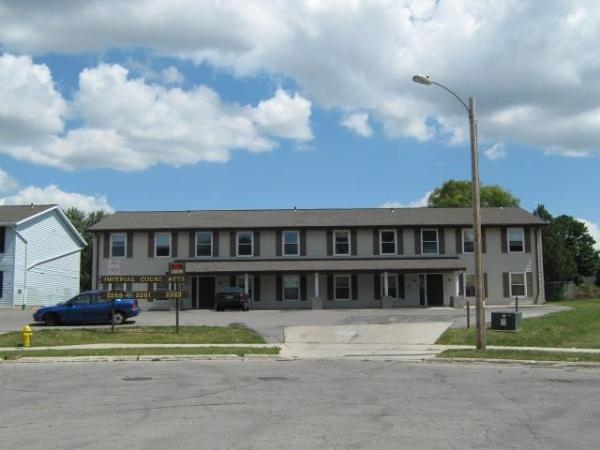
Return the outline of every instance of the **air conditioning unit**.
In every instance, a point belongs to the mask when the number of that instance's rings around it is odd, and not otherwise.
[[[521,329],[522,323],[522,311],[517,311],[513,312],[491,312],[491,328],[494,330],[517,331]]]

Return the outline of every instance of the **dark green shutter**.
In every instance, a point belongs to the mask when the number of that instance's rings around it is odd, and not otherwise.
[[[438,253],[440,254],[444,254],[445,252],[445,232],[444,228],[439,228],[438,231]]]
[[[133,232],[127,232],[127,252],[126,254],[127,258],[132,258],[133,256]]]
[[[154,257],[154,232],[148,232],[148,257],[150,258]]]
[[[277,230],[276,233],[276,256],[282,256],[282,232],[281,230]]]
[[[416,255],[420,255],[421,253],[421,229],[419,228],[415,228],[414,231],[414,250]]]
[[[238,285],[237,284],[236,276],[230,276],[230,287],[234,287]]]
[[[103,254],[104,258],[109,258],[110,256],[110,234],[106,231],[103,235]]]
[[[355,230],[351,230],[350,234],[351,238],[351,254],[353,255],[357,255],[357,231]]]
[[[461,273],[459,275],[459,296],[464,296],[465,291],[464,290],[464,275],[465,274]]]
[[[460,228],[456,228],[455,231],[455,241],[456,253],[461,255],[462,251],[462,229]]]
[[[505,272],[504,274],[503,272],[503,297],[505,298],[509,298],[510,296],[509,274]]]
[[[189,233],[189,237],[188,256],[192,258],[196,257],[195,244],[195,233],[194,231],[190,231]]]
[[[331,275],[327,275],[327,296],[328,300],[333,300],[334,298],[334,285],[333,276]]]
[[[486,233],[484,228],[482,228],[481,231],[481,239],[482,253],[486,253]]]
[[[279,274],[276,278],[276,301],[282,301],[283,299],[282,279],[282,278]]]
[[[358,276],[356,275],[352,275],[351,278],[352,299],[353,300],[357,300],[358,298]]]
[[[237,246],[236,239],[236,233],[235,231],[231,231],[230,234],[230,256],[233,257],[237,256],[236,253],[236,244]]]
[[[6,237],[6,226],[0,226],[0,253],[5,253]],[[1,296],[1,291],[0,294]]]
[[[258,302],[260,301],[260,280],[261,280],[260,276],[254,276],[254,289],[253,296],[254,294],[253,301]]]
[[[402,229],[398,229],[397,232],[397,251],[398,255],[400,255],[404,254],[404,248],[403,235],[403,231]]]
[[[171,243],[172,245],[171,256],[175,258],[178,257],[178,232],[174,231],[172,231],[172,236]]]
[[[483,286],[484,291],[483,294],[483,298],[487,298],[488,294],[488,282],[487,273],[484,273],[483,276],[484,288]]]
[[[302,301],[306,301],[307,299],[307,280],[305,275],[301,275],[300,278],[300,300]]]
[[[373,255],[379,255],[380,251],[379,230],[373,230]]]
[[[533,273],[529,271],[530,272],[526,272],[527,296],[527,298],[533,298]]]
[[[530,229],[526,227],[523,229],[524,235],[524,250],[527,254],[531,252],[531,242]]]
[[[507,229],[504,227],[502,227],[501,230],[501,252],[503,253],[507,253]]]
[[[213,232],[212,245],[212,256],[214,257],[218,257],[219,255],[219,234],[218,230]]]
[[[331,230],[327,230],[327,254],[328,256],[332,256],[333,254],[333,231]]]
[[[306,256],[306,232],[305,230],[301,230],[299,234],[300,244],[300,256]]]
[[[381,281],[380,274],[376,273],[374,275],[374,298],[377,299],[381,299]]]
[[[260,256],[260,231],[255,231],[257,232],[253,232],[254,247],[254,251],[253,256],[257,257]]]
[[[405,297],[405,284],[404,273],[398,273],[398,297],[402,299],[406,298]]]

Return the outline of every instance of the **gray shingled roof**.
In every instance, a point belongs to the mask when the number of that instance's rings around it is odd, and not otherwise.
[[[472,208],[370,208],[368,209],[316,209],[201,211],[155,211],[117,212],[103,219],[90,229],[94,231],[129,230],[194,229],[286,228],[290,227],[305,228],[330,227],[417,226],[467,226],[472,224]],[[521,208],[507,207],[505,208],[482,208],[482,225],[541,225],[545,222]]]
[[[9,225],[14,225],[26,219],[56,206],[57,205],[0,205],[0,224]]]
[[[263,272],[299,272],[382,271],[406,271],[437,270],[450,271],[467,269],[465,263],[457,258],[375,258],[371,259],[358,258],[354,259],[333,259],[263,260],[252,259],[247,261],[237,260],[183,260],[186,264],[186,272],[220,273]]]

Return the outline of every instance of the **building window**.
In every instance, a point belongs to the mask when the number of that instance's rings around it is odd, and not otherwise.
[[[475,289],[476,285],[475,280],[475,275],[473,274],[466,274],[465,278],[464,279],[465,286],[464,287],[465,296],[468,297],[475,297]]]
[[[237,233],[237,256],[253,256],[253,232],[249,231],[242,231]]]
[[[124,233],[113,233],[110,235],[111,245],[111,257],[126,257],[127,239],[127,235]]]
[[[398,278],[397,274],[388,274],[388,297],[398,298]],[[381,280],[380,284],[381,288],[381,297],[385,296],[385,276],[383,273],[381,276]]]
[[[511,296],[517,296],[526,297],[526,292],[525,273],[510,273],[510,282]]]
[[[253,285],[254,277],[249,275],[248,280],[248,291],[247,293],[250,298],[253,298]],[[243,289],[245,289],[245,277],[243,276],[237,276],[236,279],[236,287]]]
[[[397,248],[396,241],[396,230],[380,230],[380,254],[397,254],[396,246]]]
[[[212,257],[213,237],[213,232],[196,232],[196,257]]]
[[[350,232],[346,230],[336,230],[333,232],[334,248],[334,255],[350,255]]]
[[[283,255],[290,256],[298,256],[300,252],[299,251],[299,231],[284,231],[282,234],[282,244],[283,248],[282,249]]]
[[[468,228],[470,229],[463,229],[462,232],[462,244],[463,248],[462,249],[463,253],[473,253],[474,249],[474,233],[472,228]]]
[[[0,298],[4,297],[3,296],[3,280],[4,272],[2,271],[0,271]]]
[[[334,298],[337,300],[349,300],[351,297],[351,279],[350,275],[334,275]]]
[[[424,229],[421,231],[422,243],[422,254],[438,254],[438,229]]]
[[[283,300],[300,300],[300,275],[283,275]]]
[[[507,236],[508,242],[508,246],[509,252],[524,252],[524,228],[508,228]]]
[[[5,252],[6,232],[6,226],[0,226],[0,254]]]
[[[160,233],[155,233],[155,257],[171,257],[171,233],[164,232]]]

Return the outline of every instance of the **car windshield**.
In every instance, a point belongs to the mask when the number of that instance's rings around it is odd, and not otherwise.
[[[225,288],[220,292],[225,293],[240,293],[244,291],[240,288],[234,287],[227,287],[229,288]]]

